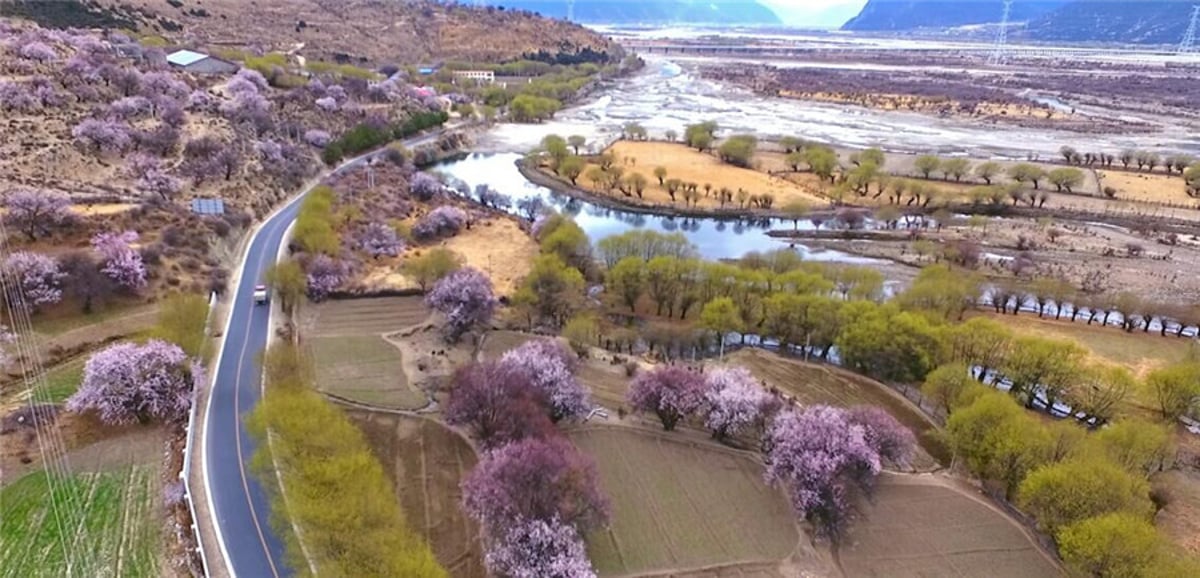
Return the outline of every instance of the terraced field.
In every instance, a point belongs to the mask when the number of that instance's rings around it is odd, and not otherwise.
[[[425,307],[421,297],[389,297],[331,301],[309,308],[301,322],[316,363],[318,388],[322,391],[361,403],[387,408],[416,409],[426,404],[427,396],[409,383],[404,367],[405,360],[401,349],[384,336],[421,323],[429,317],[430,311]]]
[[[797,557],[812,561],[817,558],[806,540],[801,541],[793,513],[782,493],[762,483],[762,465],[748,454],[715,446],[702,437],[688,437],[679,432],[667,434],[624,427],[589,426],[569,432],[572,442],[597,461],[601,485],[613,505],[610,527],[587,536],[589,555],[601,576],[626,576],[663,573],[673,575],[742,575],[734,566],[762,576],[795,576],[799,574],[763,570],[779,567],[785,559]],[[725,568],[727,572],[706,574],[719,568]]]

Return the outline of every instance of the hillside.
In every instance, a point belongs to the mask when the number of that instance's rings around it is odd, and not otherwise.
[[[890,31],[923,28],[943,28],[967,25],[1000,22],[1003,11],[1003,2],[999,0],[962,1],[958,0],[869,0],[859,14],[845,23],[841,29],[859,31]],[[1025,21],[1045,14],[1063,5],[1068,0],[1015,0],[1010,17],[1014,21]]]
[[[588,48],[600,54],[589,59],[613,57],[615,48],[605,37],[574,24],[492,7],[478,8],[421,0],[401,1],[353,0],[330,2],[319,0],[277,0],[250,2],[243,0],[63,0],[59,2],[30,1],[0,2],[0,15],[26,17],[48,27],[107,27],[134,28],[141,34],[190,37],[199,44],[256,45],[268,50],[292,51],[308,58],[379,63],[410,63],[434,60],[508,61],[543,51],[552,57],[562,53],[573,55]]]
[[[1174,44],[1179,42],[1185,32],[1192,3],[1177,0],[1018,0],[1012,6],[1011,21],[1025,23],[1024,27],[1013,32],[1011,36],[1040,41],[1079,42],[1111,42],[1149,44]],[[869,0],[860,13],[843,26],[844,30],[869,31],[896,31],[916,29],[932,29],[999,22],[1002,12],[1002,2],[998,0],[967,2],[952,0]]]
[[[1135,1],[1093,0],[1075,0],[1060,9],[1029,22],[1025,35],[1035,40],[1081,42],[1090,41],[1147,44],[1178,44],[1185,33],[1192,3],[1173,0],[1139,0]]]
[[[580,22],[613,24],[710,23],[737,24],[781,24],[780,19],[771,9],[753,0],[715,0],[711,1],[687,0],[650,0],[634,2],[613,2],[609,0],[576,0],[574,7],[574,20]],[[528,10],[548,17],[562,19],[567,17],[567,3],[562,0],[496,0],[490,3],[511,9]]]

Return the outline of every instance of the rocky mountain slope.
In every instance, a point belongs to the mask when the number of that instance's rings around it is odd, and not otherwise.
[[[919,28],[943,28],[967,25],[1000,22],[1003,11],[1003,2],[999,0],[964,1],[960,0],[868,0],[859,14],[842,25],[844,30],[873,31],[909,30]],[[1015,0],[1010,17],[1014,21],[1024,21],[1054,11],[1068,0]]]
[[[1173,0],[1075,0],[1060,9],[1044,15],[1029,23],[1023,35],[1035,40],[1080,42],[1085,41],[1112,42],[1147,44],[1177,44],[1182,38],[1187,26],[1193,2]]]
[[[1179,42],[1187,25],[1192,2],[1181,0],[1018,0],[1012,5],[1011,21],[1026,24],[1010,33],[1012,37],[1041,41],[1076,42],[1107,42],[1161,44],[1173,44]],[[846,30],[871,31],[896,31],[918,29],[932,29],[999,22],[1003,4],[1000,0],[963,1],[959,0],[869,0],[860,13],[842,27]]]
[[[576,0],[574,4],[574,19],[579,22],[617,24],[709,23],[740,24],[780,24],[780,19],[771,9],[753,0],[648,0],[640,1]],[[567,2],[563,0],[492,0],[492,4],[501,5],[507,8],[531,11],[553,18],[565,18],[567,14]]]
[[[507,61],[532,53],[573,54],[586,50],[603,58],[614,55],[614,47],[605,37],[575,24],[548,19],[526,12],[440,3],[429,0],[68,0],[48,2],[43,0],[0,1],[0,16],[20,16],[50,27],[104,27],[134,29],[140,34],[178,36],[205,45],[261,46],[264,50],[288,50],[309,58],[372,62],[416,62],[436,60]]]

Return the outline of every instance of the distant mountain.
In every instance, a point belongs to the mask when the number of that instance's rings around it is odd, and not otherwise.
[[[1183,38],[1194,1],[1170,0],[1075,0],[1061,8],[1030,21],[1022,36],[1041,41],[1091,42],[1112,42],[1146,44],[1176,44]]]
[[[842,30],[865,31],[893,31],[923,28],[946,28],[967,25],[1001,22],[1004,3],[1000,0],[869,0],[860,13],[842,26]],[[1026,21],[1049,13],[1065,5],[1070,0],[1014,0],[1010,15],[1010,21]]]
[[[781,24],[780,19],[772,10],[754,0],[575,0],[573,10],[574,21],[599,24],[714,24]],[[511,9],[527,10],[552,18],[567,18],[568,5],[567,0],[491,0],[490,4]]]

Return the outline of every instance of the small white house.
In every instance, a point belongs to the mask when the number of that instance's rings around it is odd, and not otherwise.
[[[494,71],[486,70],[461,70],[459,71],[453,71],[452,74],[455,79],[467,79],[482,82],[491,83],[495,81],[495,75]]]
[[[237,64],[206,54],[184,49],[167,54],[167,61],[170,66],[194,74],[233,74],[240,68]]]

